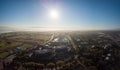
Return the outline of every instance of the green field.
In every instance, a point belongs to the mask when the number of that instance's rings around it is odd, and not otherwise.
[[[0,53],[0,59],[3,59],[7,57],[10,53],[8,52],[2,52],[4,53]]]
[[[9,50],[19,46],[22,45],[23,45],[23,48],[26,49],[33,46],[34,45],[36,45],[36,43],[39,44],[43,44],[50,39],[51,35],[51,33],[43,32],[12,32],[10,33],[4,33],[0,35],[0,52],[9,51]]]

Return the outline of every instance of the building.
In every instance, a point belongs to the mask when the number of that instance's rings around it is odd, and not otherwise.
[[[55,52],[57,53],[68,52],[68,47],[65,45],[60,45],[62,46],[58,46],[54,47]]]
[[[34,50],[34,51],[30,58],[31,60],[36,61],[47,60],[51,59],[53,54],[51,49],[42,49],[40,50],[39,48],[38,50]]]

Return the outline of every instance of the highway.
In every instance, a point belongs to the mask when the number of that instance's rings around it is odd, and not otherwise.
[[[65,36],[68,38],[74,49],[75,50],[77,50],[77,46],[76,45],[73,41],[71,37],[68,35]]]
[[[72,39],[69,35],[66,35],[71,43],[76,52],[75,58],[78,58],[77,54],[78,54],[77,46],[76,45]],[[78,62],[81,66],[85,68],[85,70],[88,70],[86,66],[79,61]]]
[[[51,38],[49,40],[42,45],[45,45],[50,42],[54,39],[55,34],[52,34]]]

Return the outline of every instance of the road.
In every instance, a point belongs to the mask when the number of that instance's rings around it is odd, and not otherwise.
[[[67,38],[70,42],[76,53],[76,56],[75,54],[74,58],[78,58],[78,50],[76,45],[73,40],[70,36],[71,35],[64,35],[66,38],[67,36]],[[79,61],[78,62],[81,66],[85,68],[85,70],[88,70],[86,66]],[[53,40],[55,35],[53,35],[49,42]]]
[[[65,36],[69,39],[69,40],[75,50],[77,50],[77,46],[76,45],[73,41],[71,37],[68,35]]]
[[[52,34],[51,38],[46,42],[42,45],[44,45],[50,42],[54,39],[55,34]]]
[[[76,52],[75,58],[78,58],[78,54],[77,56],[78,52],[77,47],[73,40],[72,39],[69,35],[66,35],[71,43]],[[88,70],[86,66],[79,61],[78,62],[79,64],[85,68],[85,70]]]
[[[4,59],[4,62],[8,63],[6,62],[12,62],[12,60],[17,56],[14,54],[12,55],[11,55]]]

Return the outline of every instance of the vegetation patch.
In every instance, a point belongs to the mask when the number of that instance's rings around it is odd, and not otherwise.
[[[0,53],[0,59],[6,58],[10,53],[8,52],[2,52],[4,53]]]

